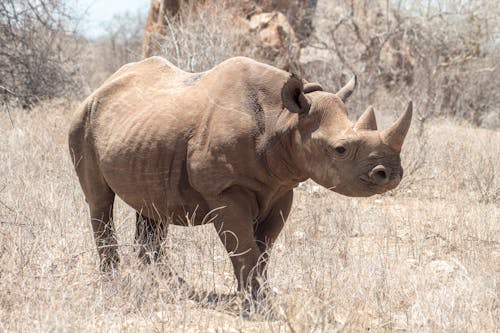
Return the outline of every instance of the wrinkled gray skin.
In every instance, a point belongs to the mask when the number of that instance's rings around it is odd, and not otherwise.
[[[356,79],[352,80],[336,94],[323,91],[320,85],[306,82],[287,72],[242,57],[232,58],[203,73],[186,73],[162,58],[153,57],[143,61],[126,65],[114,74],[86,100],[75,114],[69,135],[69,146],[79,180],[90,209],[92,226],[103,271],[112,269],[119,261],[112,217],[115,194],[138,212],[136,240],[140,248],[139,255],[146,263],[161,256],[161,241],[165,238],[167,222],[181,225],[192,224],[213,223],[231,257],[240,290],[252,290],[254,297],[265,278],[269,251],[287,219],[292,203],[294,187],[309,178],[329,189],[348,196],[368,196],[395,188],[400,181],[403,173],[400,162],[400,151],[411,121],[412,109],[410,103],[405,113],[389,128],[378,132],[373,109],[369,108],[355,124],[349,121],[344,103],[355,87]]]

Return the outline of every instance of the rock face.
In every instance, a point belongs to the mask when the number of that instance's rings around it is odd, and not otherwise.
[[[169,7],[167,4],[173,1],[161,0],[152,0],[151,5],[146,23],[142,48],[142,57],[146,58],[160,53],[161,40],[166,32],[166,18],[167,8],[170,8],[170,12],[178,12],[178,6],[172,7],[172,3]],[[178,1],[174,3],[178,5]]]
[[[280,68],[297,72],[301,72],[299,64],[300,50],[305,41],[312,31],[312,15],[316,7],[316,0],[274,1],[267,0],[249,1],[232,1],[227,4],[232,8],[236,8],[238,18],[234,28],[239,30],[245,38],[256,38],[260,47],[258,53],[266,60]],[[203,10],[202,6],[210,6],[204,1],[190,2],[183,0],[152,0],[151,6],[146,24],[142,54],[143,58],[161,54],[161,45],[167,31],[167,19],[175,20],[175,18],[183,8],[189,6],[189,10]],[[226,19],[234,21],[234,13],[228,13]]]
[[[277,11],[285,15],[285,16],[289,22],[302,46],[304,45],[307,39],[313,31],[313,16],[317,6],[317,0],[250,0],[246,1],[243,1],[244,5],[249,13],[259,9],[264,12],[272,12]]]
[[[246,21],[249,32],[255,34],[257,38],[264,58],[268,59],[274,63],[277,67],[288,71],[299,72],[298,64],[300,56],[300,44],[295,32],[285,15],[277,11],[257,13],[253,15]]]

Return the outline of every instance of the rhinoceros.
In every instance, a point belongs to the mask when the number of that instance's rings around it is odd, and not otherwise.
[[[116,238],[112,219],[115,194],[137,211],[136,241],[140,249],[139,256],[147,262],[158,259],[168,224],[187,225],[213,223],[231,258],[239,290],[255,292],[265,282],[269,251],[283,228],[291,209],[294,188],[300,183],[310,179],[326,188],[347,196],[369,196],[396,188],[403,176],[400,152],[411,121],[413,104],[388,128],[378,131],[373,108],[369,107],[355,123],[349,121],[344,103],[357,85],[355,76],[336,93],[323,91],[320,84],[307,82],[290,73],[245,57],[232,58],[203,73],[189,73],[177,68],[163,57],[153,57],[123,66],[86,99],[74,115],[69,134],[69,148],[80,183],[90,209],[90,217],[102,271],[113,270],[119,261]]]

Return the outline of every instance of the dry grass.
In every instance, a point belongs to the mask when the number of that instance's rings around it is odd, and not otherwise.
[[[185,289],[160,276],[157,267],[143,269],[137,263],[132,246],[134,218],[131,210],[119,202],[116,221],[120,239],[123,264],[113,279],[100,276],[85,202],[67,153],[66,133],[74,105],[64,102],[40,105],[30,113],[19,111],[12,114],[13,128],[5,111],[0,114],[0,331],[183,331],[187,332],[264,331],[269,332],[342,331],[406,331],[491,332],[500,330],[500,252],[499,197],[500,133],[462,126],[446,121],[434,125],[421,137],[411,136],[405,148],[405,163],[414,166],[419,154],[425,154],[426,162],[409,174],[400,188],[393,193],[365,199],[346,198],[326,191],[310,182],[297,188],[293,212],[273,252],[270,276],[276,295],[271,301],[275,316],[252,314],[249,319],[238,312],[238,300],[228,299],[216,302],[208,297],[199,301],[189,300]],[[233,294],[235,286],[229,261],[211,226],[189,228],[172,228],[166,246],[170,253],[169,264],[187,281],[192,290],[224,294]]]

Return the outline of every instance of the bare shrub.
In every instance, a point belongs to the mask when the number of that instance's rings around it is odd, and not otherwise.
[[[167,32],[162,46],[164,56],[177,66],[189,71],[201,71],[209,69],[218,63],[230,57],[243,54],[242,49],[248,50],[247,55],[256,57],[252,51],[256,49],[256,45],[251,41],[241,37],[238,32],[227,18],[231,17],[231,14],[235,14],[235,10],[223,5],[215,5],[209,11],[200,9],[192,11],[189,7],[183,8],[176,19],[175,23],[167,18]]]
[[[327,66],[338,75],[345,70],[361,74],[361,80],[364,86],[360,93],[362,98],[372,103],[396,96],[409,96],[417,101],[416,109],[422,119],[437,116],[452,116],[465,119],[477,125],[496,126],[490,114],[498,114],[500,95],[496,78],[499,74],[498,53],[494,50],[498,39],[497,17],[500,13],[500,6],[497,2],[486,0],[470,2],[442,1],[430,2],[425,13],[420,10],[421,6],[407,1],[383,1],[361,2],[352,0],[343,6],[330,5],[325,9],[329,22],[321,23],[321,31],[315,35],[315,41],[311,43],[313,52],[327,54]],[[325,64],[312,61],[306,68],[309,74],[320,78],[325,72]],[[330,77],[325,77],[329,82],[333,82]]]
[[[2,47],[0,53],[0,86],[4,87],[0,92],[5,98],[17,97],[24,107],[30,106],[36,101],[55,97],[70,96],[79,90],[80,85],[78,59],[83,44],[81,38],[76,36],[75,30],[78,21],[72,14],[71,9],[62,0],[5,0],[0,3],[0,43]]]
[[[242,8],[238,5],[231,2],[207,1],[194,7],[190,6],[183,7],[172,21],[167,17],[166,34],[162,44],[163,55],[177,66],[189,71],[199,71],[206,70],[227,59],[234,56],[246,56],[280,67],[287,67],[292,71],[299,71],[297,45],[292,41],[287,40],[283,43],[283,47],[276,55],[276,49],[264,46],[253,32],[248,30],[246,18],[241,17]]]

